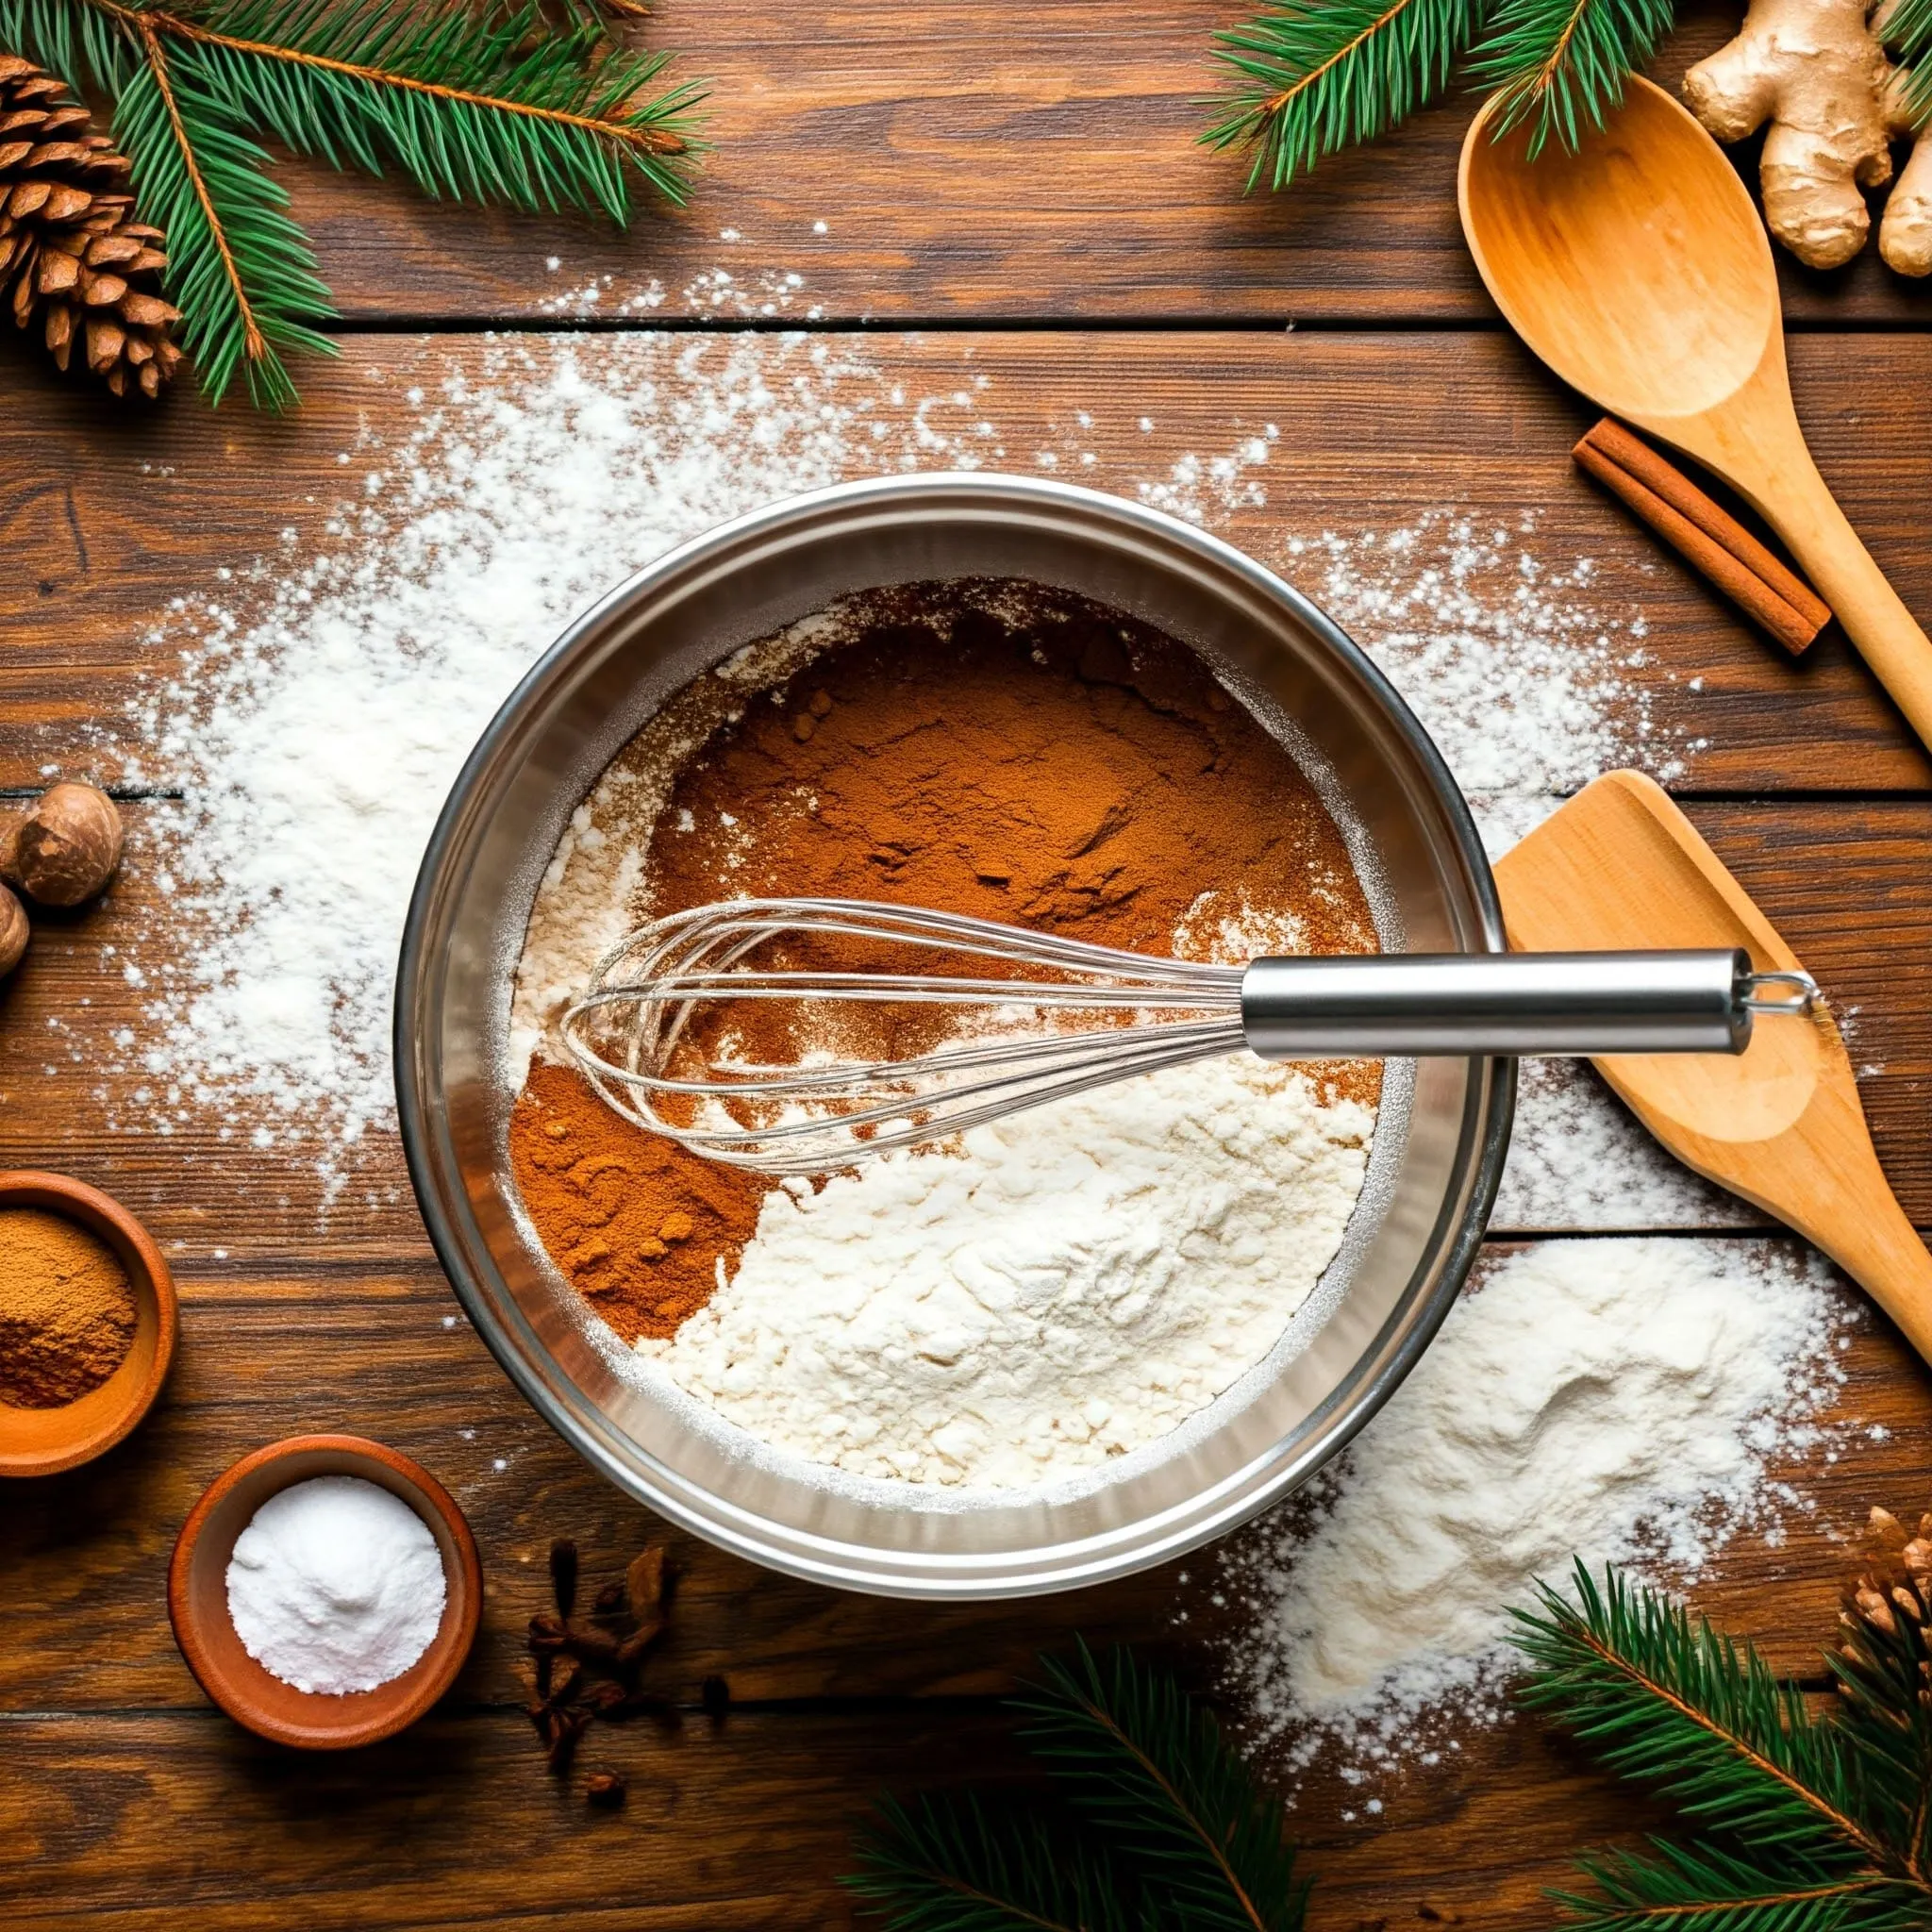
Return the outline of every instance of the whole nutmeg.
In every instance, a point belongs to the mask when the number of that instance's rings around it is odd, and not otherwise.
[[[123,851],[123,826],[117,808],[104,792],[90,785],[72,781],[56,784],[10,828],[0,853],[6,876],[41,904],[58,908],[73,908],[100,892],[113,876]]]
[[[26,949],[29,938],[29,924],[25,911],[13,892],[0,884],[0,979],[9,975],[19,963]]]

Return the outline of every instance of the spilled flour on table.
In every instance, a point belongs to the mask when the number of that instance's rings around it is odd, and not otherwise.
[[[1283,1739],[1294,1763],[1338,1744],[1351,1778],[1407,1757],[1432,1761],[1431,1735],[1448,1726],[1495,1722],[1511,1660],[1507,1607],[1531,1604],[1536,1578],[1562,1584],[1574,1556],[1596,1569],[1614,1560],[1673,1585],[1694,1580],[1707,1557],[1736,1532],[1756,1528],[1775,1544],[1782,1517],[1807,1506],[1768,1473],[1778,1457],[1836,1459],[1829,1434],[1817,1420],[1842,1384],[1843,1308],[1828,1292],[1826,1264],[1796,1244],[1657,1238],[1548,1241],[1483,1265],[1427,1355],[1342,1457],[1301,1497],[1232,1542],[1219,1559],[1222,1586],[1247,1612],[1231,1668],[1241,1706],[1261,1740]]]
[[[1154,460],[1154,421],[1103,403],[1050,425],[973,360],[896,375],[871,346],[796,338],[648,335],[497,341],[463,364],[424,349],[398,370],[371,369],[374,427],[338,453],[342,498],[312,545],[285,530],[277,551],[176,602],[145,641],[158,670],[133,718],[143,750],[112,778],[180,794],[134,853],[151,886],[149,922],[108,961],[146,997],[142,1024],[104,1037],[69,1023],[124,1130],[165,1134],[206,1118],[331,1192],[364,1172],[397,1189],[388,1027],[396,949],[423,846],[471,744],[517,681],[574,615],[675,543],[782,495],[866,473],[993,466],[1085,481],[1225,529],[1332,611],[1382,665],[1435,736],[1497,853],[1605,765],[1634,762],[1669,778],[1698,744],[1666,742],[1648,713],[1641,615],[1600,601],[1589,563],[1547,556],[1533,520],[1438,508],[1381,528],[1300,528],[1277,427],[1230,423],[1224,452]],[[1502,1669],[1495,1609],[1570,1555],[1645,1557],[1681,1579],[1728,1535],[1800,1506],[1768,1486],[1769,1459],[1802,1446],[1837,1378],[1821,1270],[1790,1251],[1701,1240],[1563,1242],[1494,1264],[1405,1388],[1321,1488],[1300,1541],[1297,1501],[1237,1541],[1224,1579],[1253,1626],[1235,1666],[1241,1696],[1298,1753],[1316,1736],[1345,1740],[1357,1776],[1389,1760],[1434,1706],[1451,1720],[1490,1710]],[[1709,1225],[1751,1217],[1662,1156],[1585,1073],[1530,1063],[1497,1228]],[[560,281],[556,307],[573,313],[655,308],[655,293]],[[726,278],[709,289],[720,313],[800,300],[789,283],[748,291]]]
[[[85,1044],[128,1095],[123,1128],[165,1132],[211,1111],[222,1136],[272,1149],[338,1187],[372,1128],[391,1150],[390,999],[397,945],[423,846],[467,751],[512,686],[567,623],[607,590],[679,541],[785,494],[872,472],[995,466],[1074,475],[1212,525],[1264,505],[1280,441],[1272,425],[1237,435],[1226,456],[1189,457],[1141,478],[1096,465],[1094,413],[1024,435],[1002,422],[1018,406],[966,360],[915,393],[864,348],[805,339],[644,336],[492,343],[472,374],[454,364],[380,380],[388,430],[338,453],[346,493],[311,553],[288,530],[281,552],[173,610],[147,641],[158,661],[174,657],[136,709],[144,749],[119,777],[181,795],[158,812],[150,868],[158,897],[151,950],[139,936],[112,963],[148,994],[144,1026]],[[1642,658],[1641,618],[1594,608],[1587,569],[1539,562],[1532,519],[1509,529],[1442,509],[1400,529],[1296,539],[1265,558],[1336,608],[1419,708],[1466,785],[1503,788],[1528,815],[1607,762],[1641,756],[1653,738],[1641,689],[1620,671]],[[1514,693],[1513,715],[1478,701],[1482,689]],[[1669,1171],[1647,1148],[1631,1156],[1642,1174]]]

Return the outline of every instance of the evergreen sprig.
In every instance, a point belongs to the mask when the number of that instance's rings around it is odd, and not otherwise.
[[[1905,95],[1906,105],[1916,125],[1922,127],[1932,118],[1932,0],[1897,0],[1882,17],[1882,36],[1901,65],[1909,70]]]
[[[844,1882],[899,1932],[1301,1932],[1306,1898],[1278,1803],[1262,1791],[1208,1711],[1193,1703],[1174,1680],[1147,1668],[1124,1650],[1097,1657],[1081,1642],[1069,1662],[1042,1662],[1042,1680],[1014,1699],[1022,1742],[1052,1781],[1052,1801],[992,1806],[974,1794],[881,1806],[877,1823],[860,1841],[858,1869]]]
[[[575,208],[627,222],[637,186],[678,203],[699,146],[691,124],[700,91],[662,80],[668,57],[624,50],[610,39],[605,13],[641,14],[637,0],[182,0],[177,8],[134,0],[0,0],[0,44],[45,66],[75,89],[110,96],[142,217],[167,233],[168,284],[205,391],[217,404],[240,373],[258,405],[283,409],[297,399],[282,353],[332,348],[311,325],[333,314],[311,251],[255,136],[266,133],[292,149],[376,175],[395,165],[432,196],[527,208]]]
[[[1472,77],[1497,90],[1492,126],[1497,138],[1526,123],[1531,129],[1528,149],[1532,159],[1554,136],[1565,150],[1574,151],[1586,128],[1600,128],[1607,112],[1622,102],[1624,77],[1643,65],[1673,24],[1675,0],[1499,0],[1488,34],[1472,58]]]
[[[1202,137],[1213,148],[1253,147],[1256,158],[1249,179],[1280,188],[1328,153],[1384,133],[1440,93],[1465,53],[1470,77],[1501,95],[1494,130],[1499,136],[1527,122],[1533,154],[1553,138],[1570,149],[1621,100],[1624,77],[1646,61],[1673,23],[1675,0],[1274,0],[1265,12],[1217,36],[1216,59],[1228,79],[1223,114]],[[1905,0],[1907,6],[1932,6],[1932,0]]]
[[[1379,136],[1441,92],[1456,59],[1469,46],[1481,15],[1482,0],[1290,0],[1274,10],[1216,37],[1220,59],[1237,79],[1224,115],[1203,137],[1214,148],[1253,147],[1255,158],[1248,185],[1264,179],[1279,190],[1327,154]]]
[[[1538,1609],[1519,1612],[1516,1641],[1534,1668],[1520,1695],[1590,1745],[1614,1772],[1655,1788],[1696,1832],[1689,1841],[1656,1838],[1647,1850],[1589,1854],[1577,1861],[1589,1890],[1556,1894],[1583,1932],[1922,1932],[1932,1924],[1932,1884],[1926,1810],[1932,1791],[1932,1719],[1921,1698],[1926,1655],[1924,1629],[1902,1619],[1891,1634],[1849,1617],[1843,1651],[1829,1660],[1846,1692],[1834,1718],[1813,1718],[1799,1687],[1777,1679],[1760,1657],[1665,1599],[1607,1570],[1601,1585],[1578,1563],[1570,1598],[1543,1586]]]

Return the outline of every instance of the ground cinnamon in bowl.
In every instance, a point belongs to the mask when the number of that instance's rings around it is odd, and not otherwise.
[[[33,1207],[0,1207],[0,1404],[25,1408],[62,1407],[102,1386],[127,1358],[138,1323],[135,1291],[125,1267],[105,1241],[65,1216]]]
[[[518,983],[518,1019],[533,1035],[551,1024],[606,947],[631,924],[722,897],[773,894],[868,898],[955,910],[1139,951],[1234,958],[1263,951],[1374,951],[1378,943],[1369,906],[1335,822],[1287,748],[1224,690],[1196,654],[1151,627],[1077,598],[1024,585],[965,583],[906,586],[848,602],[701,677],[638,735],[580,810],[540,899]],[[671,1337],[735,1272],[773,1182],[711,1163],[628,1124],[550,1046],[540,1050],[510,1117],[510,1157],[525,1209],[554,1263],[624,1340]],[[1381,1078],[1373,1062],[1309,1069],[1324,1092],[1374,1104]]]

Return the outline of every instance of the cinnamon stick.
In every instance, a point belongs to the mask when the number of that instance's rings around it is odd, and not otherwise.
[[[1574,448],[1574,458],[1796,657],[1807,649],[1832,615],[1828,608],[1805,582],[1680,471],[1612,417],[1596,424]]]

